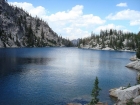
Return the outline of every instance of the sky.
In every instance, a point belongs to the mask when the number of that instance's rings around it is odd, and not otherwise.
[[[121,30],[125,32],[131,32],[138,33],[140,30],[140,0],[8,0],[8,3],[21,7],[26,11],[30,13],[33,17],[37,16],[47,22],[49,25],[58,35],[71,40],[74,39],[87,37],[91,35],[91,32],[98,34],[100,33],[100,30],[113,29]]]

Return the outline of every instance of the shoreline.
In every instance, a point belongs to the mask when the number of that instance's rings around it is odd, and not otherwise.
[[[114,51],[127,52],[135,52],[137,51],[129,50],[119,50],[109,49],[105,49],[93,48],[89,48],[83,47],[79,49],[85,49],[96,50],[109,51]]]
[[[139,84],[140,80],[140,70],[139,72],[140,68],[140,59],[137,58],[135,54],[135,56],[132,56],[130,59],[131,62],[126,65],[125,67],[133,69],[137,71],[137,77],[136,75],[137,85],[125,87],[121,87],[112,89],[109,90],[109,94],[111,97],[115,97],[117,100],[115,104],[113,105],[120,105],[135,104],[140,104],[140,82]]]
[[[130,101],[132,101],[132,103],[136,104],[136,105],[140,103],[140,84],[136,84],[138,85],[127,87],[125,87],[113,88],[109,90],[109,96],[112,97],[114,97],[117,101],[113,104],[116,105],[127,105],[127,104],[131,105]],[[134,62],[138,60],[140,61],[140,60],[135,57],[137,56],[134,56],[130,58],[130,61]],[[137,71],[137,75],[136,80],[139,80],[140,82],[140,72],[138,69]],[[69,103],[66,105],[83,105],[80,103]],[[105,104],[101,103],[103,104],[98,104],[101,105],[108,105],[107,103]],[[84,104],[87,105],[89,104]]]
[[[88,48],[84,47],[80,48],[76,47],[65,47],[67,48],[71,48],[84,49],[96,50],[105,51],[113,51],[126,52],[135,52],[137,51],[129,50],[120,50],[108,49],[104,49],[92,48]],[[11,49],[18,48],[16,49],[21,48],[51,48],[55,47],[62,48],[66,46],[46,46],[44,47],[0,47],[0,49]]]

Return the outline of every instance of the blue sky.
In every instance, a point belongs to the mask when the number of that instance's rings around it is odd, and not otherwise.
[[[36,15],[46,21],[47,21],[51,28],[60,35],[66,38],[72,39],[85,37],[90,36],[90,35],[92,31],[95,33],[99,33],[101,29],[103,30],[113,28],[113,29],[122,30],[125,32],[129,32],[128,31],[136,33],[140,30],[140,8],[139,3],[140,5],[140,0],[8,0],[8,2],[14,5],[16,5],[31,13],[32,16],[36,16]]]

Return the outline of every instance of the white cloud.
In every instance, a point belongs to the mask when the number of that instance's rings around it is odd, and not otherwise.
[[[85,31],[79,28],[72,28],[66,27],[68,28],[63,28],[63,32],[64,30],[65,32],[68,36],[66,37],[69,37],[69,34],[71,36],[70,39],[82,38],[87,37],[91,35],[92,34],[87,31]]]
[[[130,25],[132,26],[136,25],[140,25],[140,19],[138,20],[134,20],[130,21]]]
[[[138,25],[140,25],[140,11],[132,10],[128,9],[126,10],[125,10],[118,12],[115,14],[112,13],[107,16],[106,19],[115,20],[127,20],[131,22],[129,22],[131,26]]]
[[[49,16],[45,16],[42,18],[46,19],[49,19],[51,21],[69,21],[75,19],[79,17],[83,14],[82,12],[83,6],[79,5],[77,5],[70,10],[71,11],[66,11],[58,12],[54,14],[52,14]]]
[[[94,31],[98,33],[101,31],[99,30],[107,30],[111,29],[122,30],[125,32],[131,32],[131,31],[126,29],[124,26],[112,24],[109,24],[105,25],[97,27]]]
[[[81,5],[77,5],[71,8],[71,10],[61,11],[58,12],[50,15],[47,14],[48,12],[45,8],[41,6],[35,7],[30,3],[24,2],[10,2],[10,4],[17,5],[15,6],[21,7],[25,10],[29,12],[32,16],[36,16],[36,15],[41,18],[48,22],[51,28],[59,34],[60,34],[64,37],[70,38],[70,39],[82,37],[86,37],[90,35],[90,33],[93,27],[104,24],[106,21],[101,19],[99,16],[95,16],[92,14],[83,14],[83,9],[85,8]],[[89,30],[90,32],[88,32]]]
[[[112,13],[107,16],[106,18],[112,20],[135,20],[140,19],[140,11],[137,11],[128,9],[126,10],[125,10],[118,12],[115,14]]]
[[[127,3],[120,3],[115,6],[123,7],[127,7]]]
[[[15,6],[23,8],[23,10],[28,11],[28,13],[32,14],[31,15],[35,17],[36,15],[39,16],[43,16],[47,15],[48,11],[43,7],[42,6],[34,7],[31,3],[23,2],[9,2],[9,4],[11,4]]]

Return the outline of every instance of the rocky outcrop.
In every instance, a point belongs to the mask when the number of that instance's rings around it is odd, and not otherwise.
[[[58,34],[51,29],[48,24],[48,23],[37,17],[32,17],[29,13],[25,12],[22,8],[19,8],[15,6],[9,5],[6,0],[0,0],[0,48],[7,47],[37,47],[54,46],[62,46],[66,45],[66,46],[70,44],[70,41],[58,36]]]
[[[129,59],[133,62],[130,62],[130,63],[126,65],[126,67],[138,70],[140,70],[140,59],[139,59],[135,56],[134,56]]]
[[[135,61],[139,59],[136,57],[136,55],[132,56],[130,59],[131,61]]]
[[[137,37],[138,33],[137,35],[132,33],[126,33],[119,30],[118,31],[116,30],[111,29],[109,30],[102,30],[101,29],[100,34],[97,34],[91,33],[91,36],[84,38],[79,40],[79,44],[78,47],[81,48],[87,48],[87,47],[91,49],[96,49],[111,50],[126,51],[136,51],[138,47],[138,43],[135,39],[139,38]]]
[[[135,98],[133,100],[134,103],[140,103],[140,95]]]
[[[138,70],[140,70],[140,60],[135,60],[137,61],[130,62],[130,63],[126,65],[126,67],[131,68]]]
[[[120,103],[116,105],[122,105],[126,103],[127,101],[128,100],[133,99],[133,102],[138,103],[139,103],[139,98],[140,100],[139,96],[140,98],[140,85],[135,85],[137,86],[133,86],[128,88],[121,87],[116,89],[111,89],[109,94],[111,94],[109,95],[115,97],[119,100],[118,103]]]
[[[134,104],[140,104],[140,84],[138,85],[127,88],[125,87],[123,87],[112,89],[109,91],[109,95],[117,98],[118,100],[116,104],[113,105],[127,105],[129,102],[129,105],[134,105],[132,104],[136,105]],[[126,67],[131,68],[138,70],[140,70],[140,60],[135,56],[131,57],[130,59],[132,62],[126,65]],[[137,76],[136,80],[137,79],[139,82],[140,78],[140,74],[138,71]]]
[[[107,47],[102,49],[103,50],[115,50],[109,47]]]
[[[69,103],[66,105],[83,105],[80,103]],[[109,105],[107,103],[97,102],[99,103],[95,104],[96,105]],[[88,104],[83,104],[86,105],[90,105]]]
[[[136,81],[140,81],[140,72],[138,72],[137,75],[136,79],[138,80]]]
[[[119,88],[110,89],[109,91],[109,95],[116,98],[118,97],[118,93],[116,93],[120,90],[122,90],[126,87],[121,87]]]

